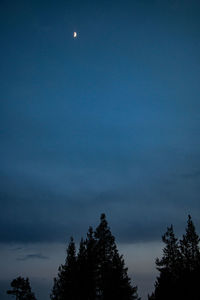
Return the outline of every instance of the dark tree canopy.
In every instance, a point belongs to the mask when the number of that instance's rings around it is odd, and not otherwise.
[[[73,240],[72,238],[67,249],[67,256],[65,264],[59,267],[58,276],[54,280],[54,285],[52,290],[51,299],[56,300],[109,300],[113,299],[118,300],[134,300],[139,299],[137,295],[137,287],[133,287],[127,273],[127,269],[122,256],[118,252],[114,237],[111,232],[106,220],[105,214],[101,215],[100,223],[94,232],[90,226],[85,240],[81,240],[77,255]]]
[[[188,271],[191,271],[196,268],[197,264],[198,266],[200,262],[200,254],[199,243],[200,239],[196,232],[195,227],[193,223],[190,215],[189,215],[186,229],[186,233],[183,236],[182,240],[180,240],[180,246],[182,258],[182,263],[184,264],[184,268],[188,269]]]
[[[51,299],[56,300],[65,299],[69,299],[73,298],[77,291],[76,288],[77,288],[76,284],[77,280],[77,273],[78,275],[77,269],[77,265],[76,250],[74,241],[72,237],[71,238],[71,239],[67,249],[67,255],[66,259],[65,264],[60,266],[58,270],[58,277],[54,279],[54,285],[52,290]]]
[[[115,240],[108,225],[105,214],[102,214],[96,231],[90,226],[85,239],[81,239],[79,246],[77,250],[72,236],[66,251],[66,256],[65,263],[59,267],[57,276],[54,280],[54,284],[50,296],[51,300],[139,300],[137,292],[137,287],[132,285],[131,281],[128,275],[123,256],[119,254]],[[200,291],[199,287],[200,279],[200,239],[196,231],[194,224],[189,214],[185,233],[180,240],[175,235],[173,226],[168,227],[166,233],[161,237],[164,245],[162,257],[156,259],[156,268],[160,272],[156,280],[154,292],[147,299],[152,300],[200,300]],[[32,292],[28,278],[18,277],[11,282],[12,289],[8,290],[7,294],[14,296],[16,300],[36,300],[34,293]]]
[[[199,242],[200,240],[196,232],[195,227],[193,223],[190,215],[189,214],[187,223],[186,232],[180,241],[175,236],[172,226],[168,228],[166,233],[163,235],[162,239],[165,245],[163,251],[163,255],[161,259],[156,259],[156,265],[159,272],[155,285],[155,289],[153,293],[149,298],[151,300],[163,300],[167,299],[176,300],[200,300],[200,292],[199,288],[200,278],[200,255]]]
[[[18,277],[12,281],[11,284],[12,290],[8,290],[7,293],[8,294],[15,296],[15,299],[18,300],[36,300],[34,293],[31,290],[30,284],[28,278],[25,279],[21,277]]]
[[[115,241],[115,239],[111,232],[106,219],[105,214],[102,213],[99,226],[96,228],[95,235],[97,243],[97,260],[98,264],[97,275],[97,299],[109,300],[110,299],[138,299],[137,294],[137,288],[131,286],[130,279],[127,274],[127,268],[125,268],[125,264],[122,256],[119,255]]]

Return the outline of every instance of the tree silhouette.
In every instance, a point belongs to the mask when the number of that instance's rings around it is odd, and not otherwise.
[[[125,268],[123,257],[119,255],[116,245],[114,236],[113,236],[107,223],[105,214],[101,215],[100,223],[95,232],[95,237],[97,241],[97,259],[98,263],[97,276],[97,295],[98,299],[108,300],[109,299],[127,299],[125,300],[134,299],[138,299],[137,292],[137,288],[131,286],[130,279],[127,274],[127,268]]]
[[[167,228],[167,232],[162,236],[162,240],[165,244],[165,248],[163,250],[163,255],[162,259],[159,260],[157,257],[156,261],[157,269],[160,271],[168,270],[170,273],[175,275],[177,268],[180,264],[180,260],[181,254],[180,255],[178,240],[174,234],[173,225],[171,225],[171,226]]]
[[[31,290],[30,284],[28,278],[25,279],[19,276],[11,282],[11,284],[12,290],[8,290],[7,293],[7,294],[15,296],[15,299],[18,300],[36,300],[34,293]]]
[[[85,299],[92,300],[96,298],[97,280],[97,271],[98,267],[97,254],[97,244],[96,240],[94,236],[94,232],[92,227],[89,227],[86,240],[85,239],[86,255],[86,266],[85,271],[83,276],[85,277],[86,284],[87,290]]]
[[[166,233],[162,236],[162,240],[165,245],[162,258],[159,260],[157,257],[156,262],[157,269],[160,273],[155,284],[155,290],[154,292],[149,299],[164,299],[162,300],[169,299],[176,299],[172,297],[176,294],[175,286],[176,288],[176,282],[179,277],[180,255],[178,240],[175,236],[173,228],[172,224],[169,228],[168,226]]]
[[[67,249],[67,255],[66,259],[65,264],[60,266],[58,270],[58,277],[54,279],[54,285],[50,297],[52,300],[69,299],[77,299],[76,294],[77,296],[77,273],[78,275],[77,265],[76,250],[74,241],[72,237],[71,236],[70,242]]]
[[[190,215],[189,214],[188,218],[186,230],[186,234],[184,234],[182,240],[180,240],[180,246],[182,258],[182,262],[184,266],[184,268],[190,271],[194,270],[200,262],[200,252],[199,245],[200,239],[196,232],[195,227],[192,220]]]
[[[163,235],[162,239],[165,244],[163,251],[163,255],[161,259],[156,259],[156,265],[159,272],[155,285],[155,289],[151,296],[149,296],[149,300],[164,300],[170,299],[175,300],[179,299],[184,300],[188,299],[193,300],[199,300],[200,298],[199,284],[200,272],[200,259],[199,242],[200,240],[196,232],[195,227],[193,223],[190,215],[189,214],[186,230],[186,232],[183,236],[182,240],[179,240],[175,237],[172,224],[168,229],[166,233]]]
[[[200,255],[199,242],[200,240],[196,232],[195,227],[192,220],[190,215],[189,214],[187,223],[186,232],[180,241],[180,245],[182,262],[182,270],[181,283],[182,289],[183,299],[186,299],[186,297],[192,300],[200,299],[199,281],[200,275]]]
[[[127,274],[127,270],[122,256],[118,252],[114,237],[111,233],[110,229],[106,220],[105,214],[102,214],[99,225],[94,232],[91,226],[89,229],[85,240],[81,239],[78,253],[76,254],[75,246],[72,238],[67,250],[67,256],[65,264],[59,267],[58,277],[54,279],[54,285],[52,290],[51,299],[56,300],[106,300],[110,299],[121,300],[130,300],[139,299],[137,295],[137,287],[132,287],[130,279]]]

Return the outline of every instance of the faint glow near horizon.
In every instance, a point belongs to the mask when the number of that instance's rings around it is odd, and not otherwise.
[[[49,290],[52,286],[54,277],[57,276],[59,264],[64,263],[66,255],[66,244],[62,243],[33,243],[27,244],[19,243],[11,245],[6,243],[1,245],[0,254],[2,258],[2,262],[0,278],[0,283],[5,281],[8,287],[10,281],[17,276],[29,277],[34,291],[38,294],[39,299],[48,299]],[[145,299],[147,294],[152,291],[157,273],[155,266],[155,258],[161,256],[162,242],[149,242],[145,243],[134,243],[128,244],[118,243],[119,254],[123,254],[125,260],[125,264],[128,269],[129,276],[133,279],[133,284],[138,286],[139,295]],[[78,250],[79,243],[75,244]],[[37,282],[40,282],[40,286],[37,286]],[[46,260],[42,258],[46,256]]]

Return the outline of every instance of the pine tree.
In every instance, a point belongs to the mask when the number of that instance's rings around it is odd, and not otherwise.
[[[183,262],[185,268],[189,271],[195,270],[198,264],[199,266],[200,260],[200,250],[199,245],[200,239],[196,232],[195,227],[192,220],[190,215],[189,214],[188,218],[186,230],[186,234],[184,234],[182,240],[180,240],[180,246],[182,258],[182,262]]]
[[[182,240],[178,241],[174,234],[172,226],[168,228],[166,234],[161,238],[165,244],[165,248],[163,250],[163,256],[160,260],[156,258],[156,263],[159,274],[156,281],[155,286],[155,290],[149,298],[149,300],[169,300],[167,299],[176,300],[189,300],[199,300],[200,298],[199,284],[200,272],[200,259],[199,242],[199,238],[196,232],[195,227],[192,221],[191,216],[188,216],[188,220],[186,230],[186,232],[183,236]]]
[[[8,294],[12,295],[16,297],[16,300],[36,300],[34,293],[31,290],[30,284],[28,278],[24,279],[24,278],[19,276],[11,282],[11,284],[12,290],[8,290],[7,293]]]
[[[92,227],[90,226],[88,231],[86,241],[85,240],[86,248],[86,255],[87,269],[86,273],[87,283],[87,296],[88,296],[87,300],[92,300],[96,299],[97,281],[97,270],[98,266],[97,253],[97,242],[94,236],[94,232]]]
[[[171,225],[171,226],[167,228],[167,232],[162,236],[162,240],[165,245],[164,249],[163,250],[163,256],[160,261],[157,257],[156,261],[157,269],[161,272],[167,271],[168,272],[174,276],[174,277],[179,275],[178,274],[181,262],[181,255],[180,253],[178,240],[174,234],[173,225]]]
[[[80,242],[79,251],[77,257],[77,281],[78,287],[77,294],[77,298],[80,299],[85,300],[83,299],[88,299],[87,294],[87,284],[88,286],[87,279],[87,266],[86,253],[86,249],[85,242],[82,238]]]
[[[182,290],[181,288],[182,294],[182,298],[185,299],[189,298],[191,300],[196,300],[200,299],[199,283],[200,273],[200,256],[199,241],[200,241],[199,237],[196,232],[195,227],[192,220],[190,215],[189,214],[187,223],[186,232],[183,236],[182,240],[180,240],[180,245],[182,260],[182,274],[180,284],[181,282]]]
[[[75,245],[72,238],[67,250],[67,256],[65,264],[60,266],[58,272],[58,276],[54,280],[54,284],[51,296],[51,300],[108,300],[112,299],[119,300],[138,300],[137,291],[137,287],[132,287],[130,279],[128,276],[123,257],[119,255],[115,242],[114,236],[112,235],[104,214],[102,214],[100,223],[95,232],[90,226],[85,240],[81,239],[78,254],[76,255]]]
[[[119,255],[116,245],[114,236],[111,233],[110,229],[106,220],[105,214],[101,215],[100,223],[95,232],[95,237],[97,240],[97,260],[98,264],[97,275],[97,299],[107,300],[114,299],[127,300],[134,299],[138,299],[136,286],[134,289],[131,285],[130,279],[127,274],[127,270],[124,265],[123,257]]]
[[[114,255],[114,251],[116,250],[115,240],[111,233],[110,229],[106,220],[105,214],[102,214],[100,219],[100,223],[95,232],[95,237],[97,240],[97,260],[98,264],[97,275],[97,293],[98,299],[102,299],[105,300],[110,298],[111,294],[110,290],[111,290],[113,285],[111,281],[112,279],[111,273],[112,263],[112,259]]]
[[[86,300],[94,300],[96,297],[96,273],[97,267],[96,246],[96,241],[94,237],[94,233],[92,227],[89,227],[86,240],[81,239],[79,250],[77,257],[78,278],[79,292],[79,299]]]
[[[163,255],[161,259],[156,258],[156,263],[157,269],[160,273],[155,284],[155,292],[148,298],[152,300],[157,299],[163,300],[168,299],[176,299],[177,294],[176,287],[179,276],[181,262],[180,259],[180,254],[178,240],[174,233],[172,224],[169,228],[168,226],[166,233],[162,236],[162,240],[165,245],[163,249]]]
[[[77,279],[77,273],[78,275],[77,265],[76,250],[74,241],[72,237],[71,238],[71,239],[67,249],[67,255],[66,259],[65,264],[60,266],[58,270],[58,277],[54,279],[54,284],[51,295],[50,296],[52,300],[78,299],[77,298],[77,286],[78,288]]]
[[[112,264],[113,262],[112,277],[112,285],[113,283],[112,291],[112,295],[113,299],[117,300],[126,299],[138,299],[137,291],[137,287],[133,287],[131,284],[131,281],[127,273],[128,269],[128,268],[125,267],[125,263],[122,255],[119,255],[118,250],[116,249],[113,257]]]

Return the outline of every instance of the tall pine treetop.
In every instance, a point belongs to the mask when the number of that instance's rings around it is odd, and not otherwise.
[[[180,247],[184,264],[186,265],[184,266],[190,266],[190,269],[192,269],[196,267],[197,266],[195,265],[200,263],[200,250],[199,245],[200,239],[196,232],[196,230],[194,224],[190,215],[188,215],[188,219],[187,223],[186,232],[183,236],[182,240],[180,240]]]
[[[163,257],[159,260],[158,258],[156,261],[157,268],[159,271],[159,275],[157,278],[155,285],[155,290],[149,298],[149,300],[179,300],[199,300],[200,298],[199,280],[200,276],[200,257],[199,242],[200,240],[196,232],[195,227],[192,220],[189,214],[187,224],[186,231],[182,239],[178,241],[174,234],[172,225],[167,230],[167,232],[163,235],[162,239],[165,244],[165,248],[163,250]]]
[[[124,262],[123,257],[119,255],[115,241],[115,239],[111,232],[107,222],[105,214],[101,214],[100,223],[94,232],[90,226],[85,240],[81,240],[77,256],[73,238],[72,237],[67,249],[67,256],[64,265],[61,265],[59,269],[57,278],[55,278],[51,296],[51,300],[109,300],[113,299],[118,300],[132,300],[139,299],[137,295],[137,287],[133,287],[127,273],[127,269]]]
[[[180,262],[180,254],[178,240],[174,233],[173,226],[172,224],[169,228],[168,226],[166,233],[162,236],[162,240],[165,245],[164,249],[163,250],[163,255],[162,259],[159,260],[157,257],[156,261],[157,268],[160,272],[162,269],[166,269],[169,271],[174,273],[177,269],[177,267]]]
[[[70,242],[68,246],[67,251],[66,263],[67,265],[71,265],[75,264],[76,260],[76,249],[73,237],[71,237],[70,240]]]
[[[98,247],[98,251],[100,256],[105,258],[105,259],[109,257],[110,259],[114,254],[114,252],[116,248],[115,239],[110,230],[110,228],[108,225],[105,214],[103,213],[100,218],[100,222],[99,226],[97,226],[95,233],[95,238],[97,239]]]

